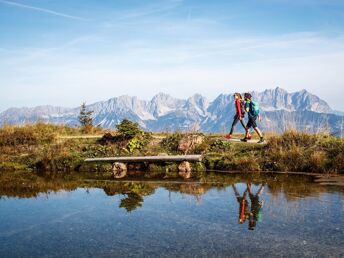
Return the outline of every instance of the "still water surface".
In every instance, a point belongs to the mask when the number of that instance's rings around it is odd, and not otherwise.
[[[344,201],[342,189],[324,187],[314,183],[310,177],[294,176],[271,176],[252,177],[228,176],[226,180],[221,179],[215,183],[212,177],[212,183],[182,182],[109,182],[102,186],[82,186],[67,190],[62,187],[57,191],[24,193],[1,191],[0,208],[0,257],[95,257],[120,256],[180,257],[209,256],[282,257],[344,257]]]

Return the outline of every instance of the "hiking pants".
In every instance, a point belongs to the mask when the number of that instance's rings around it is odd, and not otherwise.
[[[234,129],[236,125],[238,122],[239,120],[244,129],[246,128],[243,120],[240,120],[238,115],[235,115],[233,119],[234,119],[231,127],[230,134],[233,134]]]

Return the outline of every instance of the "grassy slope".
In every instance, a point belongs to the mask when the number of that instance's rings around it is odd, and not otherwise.
[[[111,142],[101,142],[96,138],[64,137],[68,136],[77,136],[82,134],[81,129],[43,124],[38,124],[21,127],[7,127],[0,128],[0,171],[51,171],[61,173],[76,171],[109,171],[111,167],[109,164],[84,164],[83,159],[87,157],[99,157],[125,155],[154,155],[162,153],[173,154],[182,154],[178,149],[178,142],[184,135],[179,133],[154,136],[142,136],[129,140],[122,139]],[[315,172],[321,173],[326,172],[344,172],[344,140],[328,135],[312,135],[304,133],[287,132],[280,136],[268,135],[268,144],[264,145],[237,143],[231,143],[224,141],[217,135],[206,135],[203,143],[198,145],[190,153],[201,153],[205,156],[204,165],[210,170],[265,171],[292,171]],[[92,135],[97,135],[105,133],[98,128]]]

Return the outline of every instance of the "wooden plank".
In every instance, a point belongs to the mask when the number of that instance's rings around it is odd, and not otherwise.
[[[176,155],[172,156],[139,156],[129,157],[131,156],[125,157],[115,157],[95,158],[91,158],[85,159],[85,162],[175,162],[188,161],[192,161],[197,162],[202,161],[202,155]]]

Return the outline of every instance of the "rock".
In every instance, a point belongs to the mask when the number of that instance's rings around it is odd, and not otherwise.
[[[117,162],[113,164],[113,172],[114,178],[122,178],[126,176],[127,172],[127,168],[126,164]]]
[[[191,151],[194,150],[197,145],[202,143],[204,141],[204,137],[200,135],[194,134],[196,135],[187,135],[180,140],[179,143],[178,150],[183,152],[186,154]]]
[[[191,173],[192,171],[190,163],[186,161],[184,161],[178,166],[179,174],[179,175],[183,177],[185,179],[189,179],[191,177]]]
[[[140,163],[131,163],[133,164],[128,164],[127,169],[130,171],[141,171],[145,169],[144,166],[144,164]]]
[[[110,132],[106,132],[99,141],[101,144],[105,144],[112,143],[114,139],[114,137]]]

